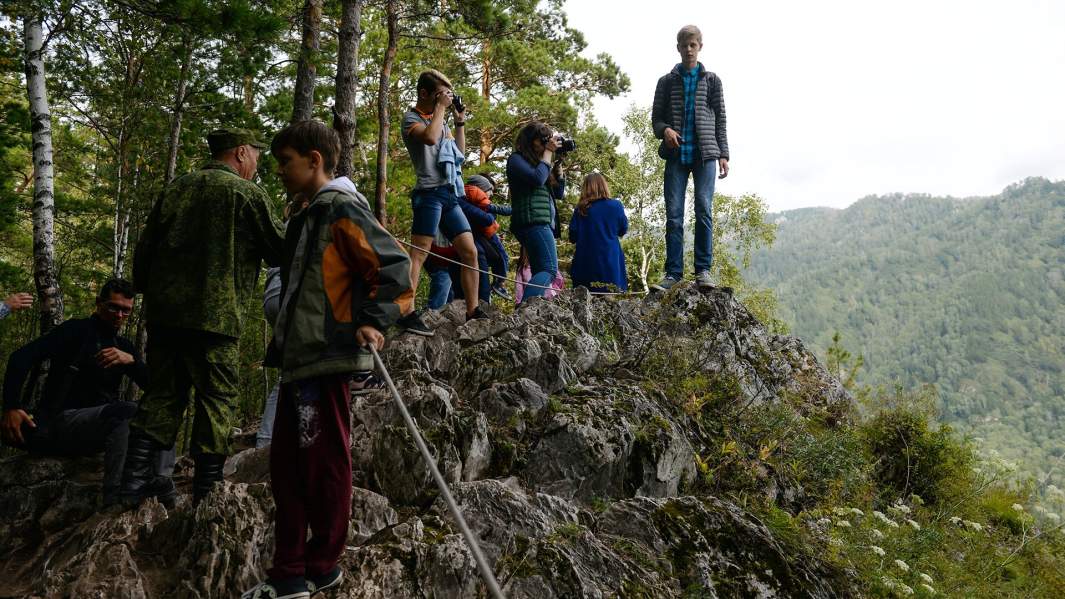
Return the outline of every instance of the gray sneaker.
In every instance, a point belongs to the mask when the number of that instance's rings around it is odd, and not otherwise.
[[[679,283],[681,279],[671,276],[667,275],[657,284],[651,286],[651,290],[663,291],[667,291]]]
[[[709,271],[703,271],[696,274],[696,281],[697,285],[700,290],[709,290],[715,287]]]

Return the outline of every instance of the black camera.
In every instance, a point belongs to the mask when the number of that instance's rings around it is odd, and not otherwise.
[[[555,153],[561,155],[574,151],[576,148],[576,143],[572,138],[568,138],[564,136],[558,136],[557,139],[559,146]]]
[[[460,95],[454,94],[452,97],[452,106],[456,112],[465,112],[465,108]]]

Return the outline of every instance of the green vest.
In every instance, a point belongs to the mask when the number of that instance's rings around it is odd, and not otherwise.
[[[536,225],[553,225],[551,220],[553,198],[546,184],[540,186],[525,194],[513,194],[512,199],[513,213],[511,219],[511,229],[518,229]]]

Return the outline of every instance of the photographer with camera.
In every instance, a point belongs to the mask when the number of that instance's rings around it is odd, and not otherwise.
[[[560,160],[556,160],[556,155],[572,150],[575,146],[572,140],[565,139],[542,122],[535,121],[525,126],[518,134],[514,153],[508,158],[506,170],[513,209],[511,228],[528,257],[532,276],[522,299],[543,296],[545,289],[537,286],[548,286],[556,276],[558,269],[556,241],[561,236],[556,200],[563,197],[565,187]]]
[[[466,319],[481,318],[485,316],[478,306],[478,255],[470,225],[459,204],[465,184],[460,173],[465,151],[465,111],[446,76],[435,70],[426,70],[420,74],[417,83],[417,103],[404,116],[402,124],[402,138],[411,158],[416,174],[416,183],[411,196],[413,215],[411,243],[424,251],[411,251],[411,286],[416,294],[421,270],[438,232],[442,232],[456,250],[462,262],[469,267],[462,270],[461,284],[466,300]],[[398,324],[409,332],[426,336],[433,335],[415,311],[400,319]],[[446,123],[448,112],[453,112],[455,132],[453,137]]]

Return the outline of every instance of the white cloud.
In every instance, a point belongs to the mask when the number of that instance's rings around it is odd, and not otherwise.
[[[728,112],[732,173],[717,186],[722,193],[757,192],[776,210],[819,205],[842,207],[867,194],[911,192],[961,196],[996,194],[1008,184],[1032,175],[1065,180],[1065,3],[1058,0],[975,1],[953,0],[898,0],[880,3],[840,0],[711,2],[567,0],[570,24],[586,34],[589,54],[608,51],[632,80],[632,93],[615,100],[597,100],[598,120],[620,134],[620,117],[630,104],[651,105],[656,80],[678,62],[674,35],[683,24],[694,23],[704,31],[703,63],[722,77]]]

